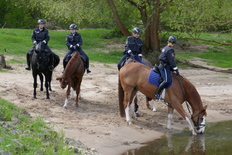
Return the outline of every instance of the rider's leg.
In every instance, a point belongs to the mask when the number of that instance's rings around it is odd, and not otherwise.
[[[127,57],[129,57],[128,53],[127,55],[126,53],[120,60],[117,65],[119,71],[122,66],[122,62],[125,61]]]
[[[64,71],[69,60],[69,55],[70,57],[73,52],[72,50],[68,50],[63,60],[63,65]]]
[[[54,70],[54,54],[48,46],[46,46],[45,49],[48,53],[49,61],[49,70],[52,71]]]
[[[160,97],[160,94],[163,89],[169,84],[168,81],[168,77],[169,79],[168,75],[167,70],[165,67],[164,69],[160,69],[160,72],[163,79],[163,81],[159,86],[154,97],[157,99],[161,98]]]
[[[89,58],[85,52],[81,49],[77,51],[79,52],[79,54],[84,57],[85,61],[85,63],[87,74],[92,72],[89,70]]]
[[[32,48],[30,48],[26,55],[27,63],[27,67],[24,69],[29,70],[30,70],[30,58],[32,55],[34,49],[34,45]]]

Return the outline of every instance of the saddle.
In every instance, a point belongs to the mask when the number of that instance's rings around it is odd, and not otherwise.
[[[74,54],[74,51],[72,54],[68,55],[65,61],[68,63],[70,59],[71,59]],[[86,69],[86,61],[84,56],[80,55],[81,58],[84,63]]]

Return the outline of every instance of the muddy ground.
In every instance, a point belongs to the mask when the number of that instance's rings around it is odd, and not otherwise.
[[[58,131],[63,130],[67,137],[78,139],[90,148],[94,148],[103,155],[118,155],[127,150],[132,148],[141,146],[141,143],[153,140],[160,137],[166,132],[170,132],[175,133],[180,131],[188,125],[175,110],[172,125],[173,129],[171,131],[166,129],[167,113],[167,106],[161,102],[157,102],[157,112],[147,109],[145,103],[145,97],[140,93],[138,94],[139,98],[140,113],[141,117],[133,121],[133,125],[127,125],[124,118],[120,117],[119,113],[117,89],[118,75],[116,64],[91,63],[92,74],[84,74],[81,90],[82,101],[81,99],[79,108],[73,107],[74,99],[70,99],[67,110],[62,107],[64,103],[66,90],[60,89],[59,82],[54,79],[62,74],[62,65],[60,64],[55,70],[53,75],[52,86],[53,91],[50,94],[50,100],[45,99],[45,92],[41,92],[37,88],[37,99],[32,99],[33,91],[33,80],[31,71],[26,71],[24,65],[11,65],[15,69],[9,71],[0,73],[0,97],[14,103],[18,106],[27,108],[29,112],[33,117],[37,116],[41,116]],[[232,75],[223,73],[215,72],[207,70],[190,68],[180,68],[179,70],[182,75],[190,80],[195,85],[201,96],[204,105],[208,105],[208,113],[207,122],[213,122],[232,119]]]

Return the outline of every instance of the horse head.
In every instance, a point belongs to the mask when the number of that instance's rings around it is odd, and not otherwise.
[[[60,86],[62,89],[66,88],[66,87],[69,83],[69,81],[63,76],[61,77],[57,77],[56,80],[58,80],[60,82]]]
[[[38,43],[35,47],[36,59],[37,69],[42,70],[46,69],[44,68],[48,66],[48,57],[46,56],[45,49],[45,44],[42,42]]]
[[[196,132],[199,133],[203,133],[205,129],[205,123],[207,112],[206,114],[207,104],[200,112],[196,114],[192,114],[191,118],[195,127],[196,127]]]

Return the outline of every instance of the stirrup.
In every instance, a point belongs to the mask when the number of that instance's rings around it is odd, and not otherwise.
[[[159,94],[155,94],[154,97],[154,98],[159,99],[160,99],[160,95]]]

